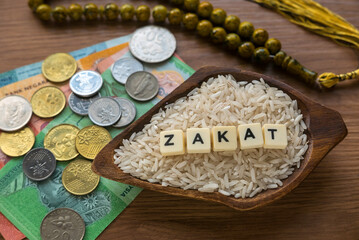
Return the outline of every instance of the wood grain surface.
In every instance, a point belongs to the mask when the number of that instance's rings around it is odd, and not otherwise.
[[[229,67],[234,66],[247,70],[262,73],[289,84],[309,97],[341,113],[348,128],[348,137],[326,156],[312,173],[294,191],[275,203],[255,210],[244,212],[237,211],[217,203],[204,202],[145,190],[135,199],[133,203],[120,214],[98,238],[107,240],[116,239],[126,240],[131,239],[245,239],[321,239],[346,240],[359,239],[359,103],[358,99],[359,80],[344,84],[329,92],[319,92],[309,88],[292,77],[273,67],[257,67],[198,37],[194,34],[179,28],[170,28],[177,39],[177,52],[185,62],[195,69],[205,65],[212,65]],[[0,0],[0,73],[28,64],[42,60],[50,54],[57,52],[67,52],[131,33],[139,26],[135,23],[109,23],[105,22],[66,24],[60,26],[53,24],[44,24],[35,18],[27,6],[26,0]],[[281,40],[284,51],[293,56],[307,67],[320,73],[330,71],[342,73],[358,68],[358,53],[351,49],[339,46],[330,40],[316,35],[292,24],[277,14],[248,1],[236,0],[210,0],[215,7],[222,7],[230,14],[234,14],[245,20],[253,22],[255,26],[267,29],[270,35]],[[359,2],[355,0],[317,0],[322,4],[345,18],[359,29]],[[115,2],[120,4],[130,2],[137,6],[144,3],[152,6],[161,3],[168,6],[167,1],[151,0],[124,0]],[[68,5],[75,0],[51,0],[51,5]],[[95,0],[94,3],[108,3],[104,0]],[[90,1],[76,0],[82,4]]]

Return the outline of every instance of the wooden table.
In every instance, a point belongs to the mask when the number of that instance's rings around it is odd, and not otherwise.
[[[171,196],[145,190],[109,226],[98,239],[187,239],[324,239],[328,240],[359,239],[359,80],[339,86],[335,90],[323,93],[311,89],[294,78],[273,67],[257,67],[196,36],[192,33],[181,29],[171,28],[177,39],[177,53],[195,70],[205,65],[232,66],[265,74],[286,82],[322,104],[337,110],[341,113],[347,125],[349,133],[345,140],[332,151],[327,156],[299,187],[282,199],[268,206],[246,212],[240,212],[218,204]],[[54,24],[42,24],[28,8],[25,0],[1,0],[0,29],[0,73],[41,60],[54,52],[68,52],[133,32],[137,27],[136,23],[121,24],[100,22],[58,26]],[[281,16],[248,1],[230,0],[210,0],[215,7],[222,7],[230,14],[234,14],[245,20],[253,22],[255,26],[267,29],[271,36],[280,39],[284,50],[296,58],[304,65],[320,73],[330,71],[337,73],[344,73],[358,68],[358,55],[351,49],[340,46],[328,39],[318,36],[292,24]],[[328,0],[317,0],[322,4],[345,18],[359,29],[359,2],[355,0],[332,1]],[[137,6],[141,3],[152,5],[167,2],[163,1],[150,1],[128,0],[115,2],[120,4],[130,2]],[[68,6],[72,2],[87,3],[83,0],[63,1],[55,0],[51,4]],[[94,3],[108,2],[98,0]]]

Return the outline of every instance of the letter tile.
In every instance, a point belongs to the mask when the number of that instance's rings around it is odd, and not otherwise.
[[[184,134],[182,130],[170,130],[168,131],[162,131],[160,134],[160,151],[163,156],[180,155],[184,154],[185,153],[185,149]]]
[[[237,139],[237,134],[236,127],[234,126],[216,126],[212,128],[212,139],[213,151],[232,151],[236,150],[238,146]]]
[[[250,124],[238,125],[238,132],[240,144],[240,148],[244,150],[244,149],[248,149],[255,148],[263,147],[263,143],[264,144],[262,131],[260,123],[254,123]]]
[[[284,149],[286,148],[288,143],[287,138],[287,130],[285,125],[283,124],[264,124],[262,128],[264,137],[264,148],[269,149]]]
[[[190,153],[209,153],[211,150],[211,142],[210,129],[208,128],[188,128],[187,131],[187,152]]]

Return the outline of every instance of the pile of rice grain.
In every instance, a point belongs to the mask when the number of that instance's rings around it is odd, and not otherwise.
[[[174,103],[168,105],[153,116],[150,123],[144,126],[142,131],[134,134],[127,140],[123,140],[123,146],[115,150],[114,161],[123,171],[141,179],[154,183],[186,189],[196,189],[202,192],[212,192],[217,191],[227,196],[232,195],[236,198],[252,197],[264,190],[276,188],[282,186],[282,180],[292,174],[296,167],[300,168],[300,162],[308,148],[307,135],[303,133],[306,128],[301,112],[298,108],[296,100],[292,100],[286,93],[268,85],[262,79],[249,82],[236,82],[231,75],[210,79],[199,88],[192,91],[187,97],[179,99]],[[248,123],[262,123],[283,124],[287,125],[288,144],[287,148],[283,150],[264,149],[260,148],[245,150],[238,149],[234,152],[213,152],[206,154],[190,154],[163,157],[160,152],[159,140],[160,132],[166,130],[181,129],[185,132],[187,128],[197,127],[230,126],[236,126]]]

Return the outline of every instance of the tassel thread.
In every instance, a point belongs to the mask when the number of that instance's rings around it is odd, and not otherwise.
[[[359,50],[359,31],[351,24],[343,18],[316,2],[312,0],[250,0],[275,11],[283,16],[293,23],[301,26],[317,34],[330,38],[339,44]],[[341,81],[358,78],[359,74],[359,69],[349,73],[337,75],[333,73],[322,73],[317,79],[317,83],[324,88],[331,88]]]

